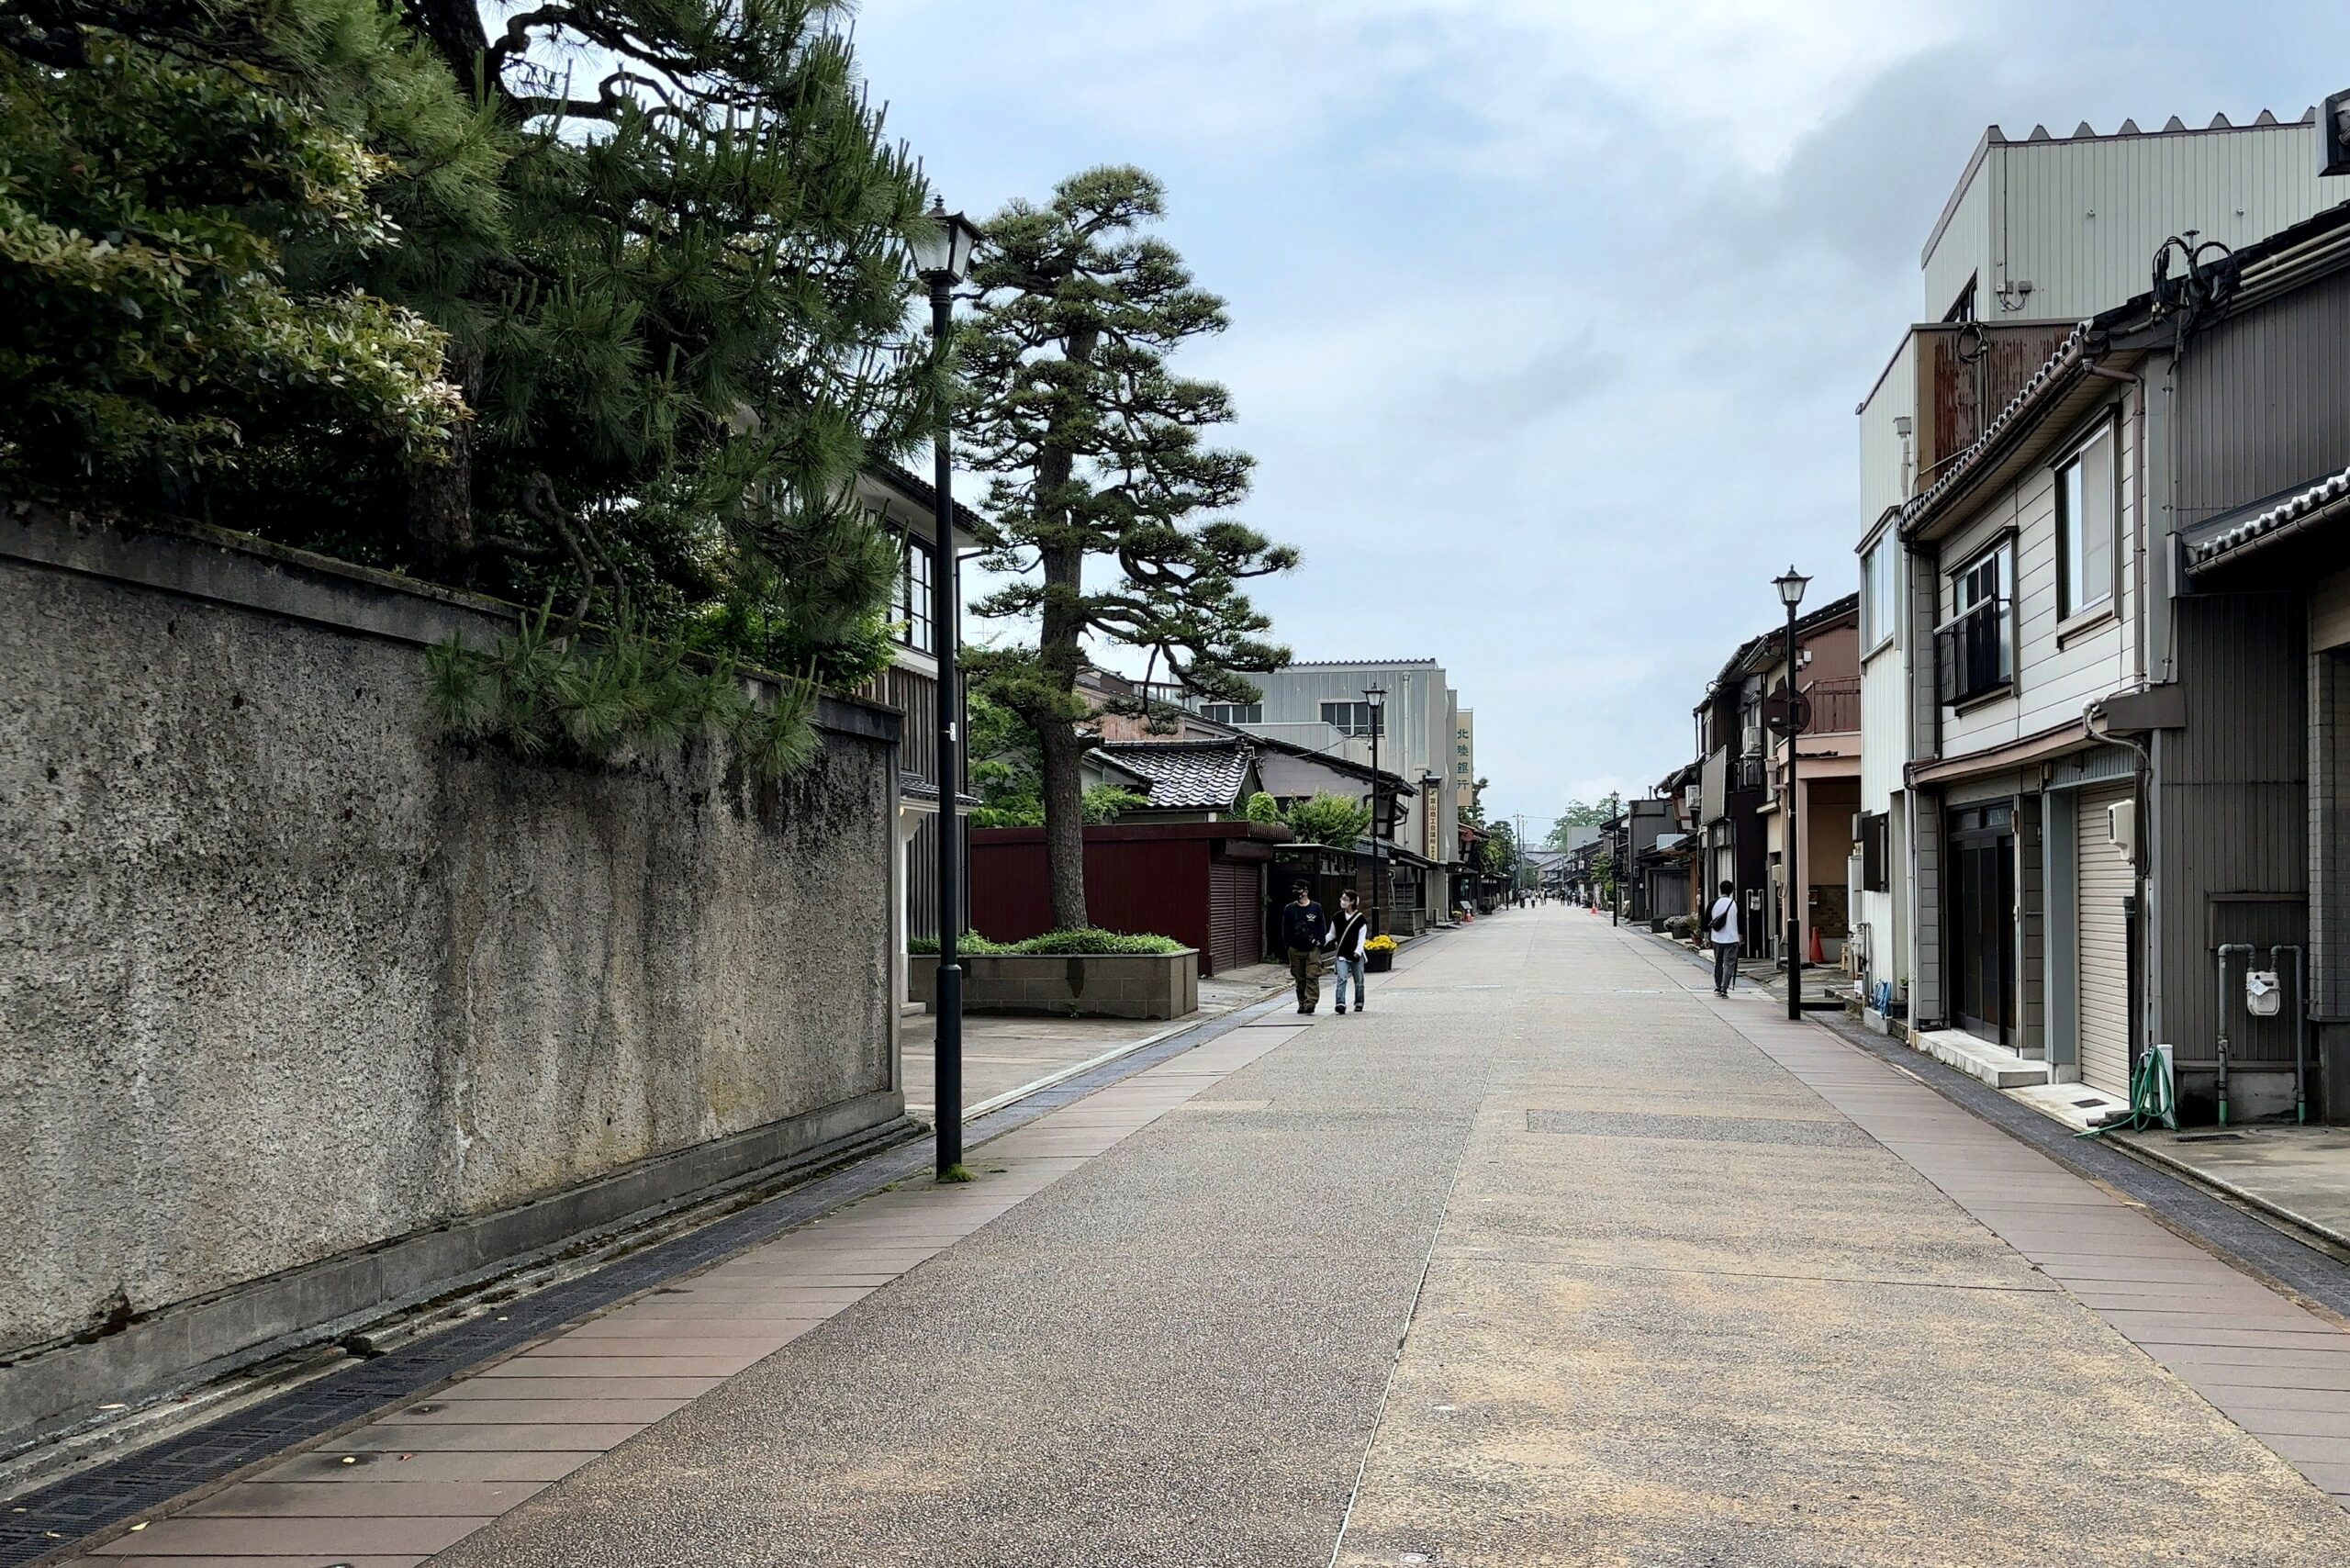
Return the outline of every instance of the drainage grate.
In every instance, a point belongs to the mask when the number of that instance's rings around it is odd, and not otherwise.
[[[894,1182],[922,1176],[934,1164],[934,1141],[927,1136],[861,1159],[705,1226],[504,1305],[502,1310],[364,1361],[107,1463],[98,1465],[11,1500],[0,1521],[0,1568],[16,1568],[116,1523],[163,1508],[181,1495],[325,1434],[354,1425],[568,1323],[827,1215]],[[1227,1014],[1065,1081],[966,1124],[966,1146],[975,1147],[1254,1020],[1267,1003]]]
[[[1529,1133],[1647,1139],[1673,1139],[1820,1148],[1875,1148],[1875,1141],[1850,1122],[1706,1115],[1528,1110],[1527,1116]]]

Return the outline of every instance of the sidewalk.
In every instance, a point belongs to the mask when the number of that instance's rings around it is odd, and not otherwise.
[[[1226,1014],[1290,984],[1287,969],[1266,962],[1200,980],[1198,1011],[1183,1018],[1165,1021],[972,1014],[964,1021],[964,1103],[968,1113],[1077,1067]],[[934,1121],[934,1014],[915,1013],[904,1015],[901,1027],[902,1067],[908,1114],[926,1124]]]

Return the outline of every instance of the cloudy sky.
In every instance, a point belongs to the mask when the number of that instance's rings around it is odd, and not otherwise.
[[[1436,656],[1478,717],[1478,762],[1494,814],[1546,822],[1567,800],[1649,785],[1691,754],[1689,711],[1731,644],[1779,618],[1770,579],[1792,561],[1818,579],[1812,603],[1850,590],[1858,523],[1854,408],[1919,308],[1919,249],[1984,127],[2093,126],[2297,114],[2350,80],[2350,8],[2323,5],[1862,4],[1841,0],[865,0],[857,32],[865,73],[950,201],[979,215],[1091,163],[1137,162],[1170,187],[1165,235],[1230,306],[1232,330],[1176,362],[1232,387],[1241,417],[1230,439],[1259,460],[1247,521],[1304,551],[1305,566],[1258,595],[1300,657]]]

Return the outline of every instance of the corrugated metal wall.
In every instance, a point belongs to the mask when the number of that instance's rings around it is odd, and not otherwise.
[[[2350,274],[2337,274],[2192,338],[2177,375],[2178,525],[2186,527],[2339,471],[2350,458],[2350,363],[2343,349],[2350,341]]]
[[[2032,282],[2029,304],[2018,316],[2077,320],[2143,291],[2150,286],[2153,252],[2167,237],[2190,229],[2235,247],[2255,241],[2350,196],[2350,180],[2318,178],[2314,125],[2288,124],[2195,133],[2014,143],[1993,151],[1992,162],[2004,164],[2004,208],[1991,217],[2003,231],[2009,283]],[[1998,310],[1986,305],[1984,319],[1996,319]]]
[[[2265,940],[2297,940],[2307,895],[2307,698],[2299,599],[2285,594],[2244,594],[2183,599],[2177,602],[2179,669],[2189,700],[2186,728],[2157,733],[2154,907],[2159,980],[2157,1028],[2185,1063],[2216,1060],[2217,996],[2212,947],[2247,916],[2265,926],[2291,911],[2290,935],[2266,935]],[[2266,1039],[2237,1053],[2278,1060],[2277,1042]],[[2281,1058],[2290,1060],[2289,1033],[2283,1033]],[[2258,913],[2244,905],[2271,905]]]

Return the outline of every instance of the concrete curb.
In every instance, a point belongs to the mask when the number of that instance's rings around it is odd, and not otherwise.
[[[2291,1226],[2350,1255],[2350,1236],[2150,1147],[2139,1143],[2125,1134],[2109,1135],[2104,1141],[2125,1153],[2265,1214],[2281,1224]]]

